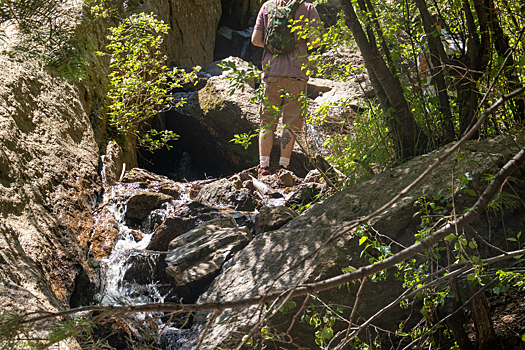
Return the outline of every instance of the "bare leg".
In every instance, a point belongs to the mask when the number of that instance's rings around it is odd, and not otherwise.
[[[285,128],[283,131],[281,141],[281,157],[283,157],[290,158],[291,156],[295,140],[295,139],[293,135],[288,129],[289,128]]]
[[[274,134],[272,130],[267,128],[261,128],[259,138],[259,155],[262,156],[270,156],[273,144]]]

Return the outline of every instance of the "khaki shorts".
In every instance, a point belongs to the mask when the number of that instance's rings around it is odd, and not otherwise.
[[[304,116],[302,112],[302,102],[300,101],[301,93],[306,94],[307,84],[306,80],[299,80],[294,78],[278,76],[269,76],[264,78],[265,88],[265,96],[268,100],[266,105],[265,101],[261,105],[261,109],[260,122],[261,126],[267,125],[271,123],[270,128],[275,133],[280,116],[272,106],[282,106],[282,112],[283,124],[291,127],[292,131],[301,131],[302,129]]]

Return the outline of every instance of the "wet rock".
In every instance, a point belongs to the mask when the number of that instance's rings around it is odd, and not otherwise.
[[[280,206],[276,207],[262,207],[257,215],[255,219],[255,234],[258,234],[279,229],[294,218],[298,216],[296,212],[289,208],[284,206]]]
[[[146,252],[132,252],[127,264],[125,268],[126,270],[123,280],[133,283],[145,285],[157,282],[164,284],[168,283],[165,271],[166,265],[164,260],[167,253],[161,253],[148,251]]]
[[[119,180],[123,168],[123,164],[122,160],[124,156],[122,149],[116,142],[112,141],[106,146],[105,155],[100,156],[102,164],[101,176],[104,187],[106,188],[115,184]]]
[[[182,235],[170,242],[168,254],[166,258],[167,267],[166,272],[173,279],[173,283],[181,295],[190,295],[190,291],[193,296],[198,295],[198,291],[203,289],[220,271],[224,263],[232,257],[234,253],[245,247],[252,238],[250,231],[247,227],[237,227],[233,219],[220,219],[200,226]]]
[[[166,218],[164,222],[159,226],[155,230],[153,234],[150,242],[146,249],[150,250],[161,251],[167,251],[169,244],[172,240],[189,231],[196,227],[197,220],[194,218],[186,218],[175,216]]]
[[[128,173],[127,171],[121,181],[121,182],[127,184],[132,184],[131,186],[127,186],[127,188],[135,188],[148,189],[154,192],[162,193],[177,199],[179,198],[182,192],[181,186],[179,184],[165,176],[159,175],[140,168],[133,168]]]
[[[125,219],[133,221],[138,221],[142,220],[148,216],[154,209],[158,209],[163,203],[173,200],[173,197],[161,193],[157,193],[143,190],[133,190],[134,193],[130,197],[126,203],[127,209],[126,208]]]
[[[75,277],[74,282],[74,288],[70,300],[69,304],[71,308],[74,308],[82,306],[90,305],[93,303],[96,287],[95,283],[91,279],[89,275],[85,270],[81,270]]]
[[[245,191],[236,189],[235,184],[226,179],[221,179],[205,186],[201,190],[195,201],[203,204],[215,206],[225,206],[236,210],[247,211],[252,211],[256,208],[257,203],[251,195]]]
[[[97,261],[100,261],[110,255],[113,249],[118,237],[119,228],[118,223],[115,219],[113,214],[105,208],[95,217],[95,220],[93,226],[93,231],[90,238],[89,255]]]
[[[253,27],[242,30],[234,30],[226,26],[222,26],[218,28],[216,36],[216,44],[214,52],[214,60],[220,60],[231,56],[235,57],[239,57],[244,60],[257,63],[261,61],[263,49],[255,46],[251,43],[251,36],[253,31]]]

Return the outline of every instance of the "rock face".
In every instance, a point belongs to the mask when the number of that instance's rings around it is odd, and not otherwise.
[[[3,313],[30,311],[41,309],[53,311],[68,305],[76,274],[82,268],[89,269],[85,262],[93,221],[92,211],[102,186],[97,174],[99,163],[99,146],[104,148],[106,121],[103,110],[107,84],[108,62],[91,52],[86,56],[90,76],[74,85],[48,75],[37,63],[27,60],[22,63],[14,63],[0,56],[0,92],[2,96],[0,116],[0,204],[2,215],[0,219],[0,299]],[[128,12],[137,11],[154,12],[173,28],[165,43],[170,65],[205,65],[212,62],[215,33],[221,13],[220,0],[175,1],[140,1],[125,1]],[[79,38],[87,40],[100,50],[107,44],[105,26],[83,17],[84,22],[75,24]],[[120,177],[123,155],[110,145],[103,162],[106,187]],[[125,160],[129,168],[136,161],[132,156]],[[73,11],[81,11],[83,7],[77,6]],[[76,13],[71,18],[83,18]]]
[[[355,188],[344,190],[314,206],[279,230],[258,235],[224,267],[221,273],[201,296],[198,302],[212,301],[217,302],[250,298],[272,290],[284,290],[298,283],[319,281],[341,274],[343,268],[350,266],[359,267],[369,263],[360,256],[362,249],[354,232],[350,232],[322,250],[312,265],[300,262],[316,250],[335,232],[339,232],[353,220],[368,214],[380,207],[412,181],[440,156],[442,149],[413,160],[390,171],[381,174]],[[455,159],[449,159],[423,181],[421,186],[404,197],[391,208],[368,223],[370,228],[406,246],[414,242],[414,234],[420,229],[421,218],[412,216],[419,209],[413,205],[423,193],[431,198],[440,190],[448,187]],[[469,159],[455,171],[468,172],[471,177],[469,188],[484,188],[486,183],[481,178],[483,174],[493,173],[525,145],[525,139],[498,138],[490,141],[484,141],[483,147],[477,142],[469,142],[461,155],[461,159]],[[248,309],[225,311],[212,325],[205,339],[204,348],[214,348],[220,344],[227,348],[233,348],[253,323]],[[402,289],[399,281],[389,277],[384,283],[368,283],[365,287],[357,310],[359,317],[355,320],[360,323],[397,297]],[[511,223],[512,227],[506,227],[507,235],[516,235],[522,228],[525,216],[525,208],[521,205],[506,208],[504,217],[490,217],[492,244],[504,244],[503,235],[501,222]],[[353,305],[358,285],[349,284],[350,293],[344,288],[322,292],[317,295],[328,305]],[[290,334],[295,344],[307,348],[316,348],[313,327],[297,322]],[[373,325],[393,330],[411,311],[396,307],[385,313]],[[286,332],[295,312],[291,312],[286,315],[277,316],[265,326],[278,332]],[[488,239],[490,226],[484,217],[471,223],[474,230]],[[459,211],[472,205],[475,198],[461,191],[455,201]],[[206,322],[207,313],[197,313],[194,330],[201,332]],[[500,254],[491,248],[480,247],[483,256]],[[525,172],[524,167],[512,175],[521,180]],[[334,334],[346,325],[334,326]],[[516,195],[523,196],[525,189],[521,187]],[[303,302],[299,297],[296,301],[298,307]],[[241,332],[239,337],[234,336],[237,331]],[[348,317],[349,309],[342,317]]]
[[[257,14],[262,2],[257,0],[221,0],[222,12],[222,16],[219,24],[236,30],[243,30],[249,25],[253,26],[255,22],[254,18]]]
[[[168,66],[205,66],[213,61],[213,52],[215,44],[215,35],[222,12],[221,7],[221,0],[195,0],[191,1],[179,0],[145,1],[137,0],[128,1],[128,12],[134,13],[138,12],[153,13],[160,19],[170,26],[171,30],[163,42],[164,51],[168,57]]]
[[[0,93],[2,97],[0,101],[0,211],[0,301],[3,313],[26,312],[38,309],[55,310],[63,308],[68,303],[79,261],[84,261],[87,248],[84,244],[89,235],[93,219],[89,214],[93,207],[100,185],[97,174],[98,158],[98,149],[88,115],[79,96],[78,88],[46,73],[35,62],[15,63],[0,56]]]

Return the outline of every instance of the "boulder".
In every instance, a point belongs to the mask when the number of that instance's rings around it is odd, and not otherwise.
[[[150,250],[161,251],[167,251],[169,244],[172,240],[189,231],[195,227],[197,222],[195,218],[183,218],[176,216],[172,216],[165,219],[163,223],[156,228],[153,234],[150,242],[146,249]]]
[[[160,193],[151,192],[147,190],[135,189],[137,190],[128,190],[126,194],[130,197],[129,198],[126,203],[126,208],[125,219],[133,221],[140,221],[146,218],[154,209],[158,209],[160,205],[173,199],[173,197]]]
[[[292,192],[286,196],[286,205],[291,206],[294,204],[300,204],[304,205],[313,201],[314,201],[316,195],[320,193],[323,189],[324,185],[318,183],[312,182],[306,182],[299,188],[296,191]]]
[[[351,266],[357,268],[370,263],[360,255],[364,247],[359,245],[359,237],[353,232],[349,232],[321,250],[312,264],[302,263],[303,259],[308,259],[332,234],[340,232],[351,222],[372,212],[382,206],[414,180],[444,153],[442,148],[378,175],[357,187],[344,190],[325,200],[310,207],[310,209],[280,229],[255,236],[248,246],[236,254],[197,302],[222,302],[250,298],[275,290],[287,290],[298,284],[323,280],[342,274],[342,269]],[[440,190],[448,188],[451,174],[454,168],[458,171],[455,158],[449,158],[438,168],[416,189],[402,197],[396,204],[380,215],[369,221],[369,227],[405,246],[412,244],[421,225],[421,218],[413,215],[419,210],[414,204],[421,196],[428,196],[431,200]],[[478,141],[470,141],[461,153],[461,159],[469,159],[462,166],[461,171],[469,174],[468,188],[485,188],[486,182],[481,178],[488,173],[494,173],[525,145],[523,137],[513,139],[500,137],[493,140],[485,140],[482,147]],[[244,336],[258,314],[255,307],[225,311],[211,325],[203,343],[204,348],[214,348],[220,345],[230,349]],[[490,218],[490,226],[485,215],[481,216],[470,225],[487,240],[492,235],[491,243],[504,247],[506,237],[502,230],[507,230],[507,235],[516,235],[522,228],[525,207],[521,206],[508,206],[500,216]],[[391,270],[386,281],[366,284],[358,306],[356,322],[361,323],[400,295],[403,290],[401,283],[394,278]],[[343,317],[348,317],[360,284],[356,283],[315,294],[327,305],[346,305],[350,307],[344,311]],[[395,307],[374,321],[374,326],[389,330],[397,329],[399,322],[419,311]],[[290,335],[297,347],[316,348],[314,328],[296,321]],[[295,319],[293,311],[283,315],[277,315],[266,323],[265,328],[284,333]],[[457,195],[455,203],[459,211],[471,207],[476,198],[461,190]],[[193,328],[202,331],[211,313],[197,313]],[[496,249],[480,244],[478,248],[483,256],[501,254]],[[334,334],[348,326],[342,322],[335,322]],[[512,175],[521,180],[525,175],[525,166]],[[515,189],[520,197],[525,194],[525,188]],[[298,307],[305,298],[294,298]],[[392,248],[394,253],[400,249],[394,244]],[[313,303],[316,308],[316,302],[312,300],[307,303]],[[326,306],[319,305],[320,310]]]
[[[295,182],[293,176],[291,172],[286,170],[281,170],[278,175],[279,177],[280,182],[286,187],[290,187],[294,186]]]
[[[161,193],[170,196],[174,199],[179,199],[179,198],[184,190],[181,185],[172,180],[169,179],[165,176],[159,175],[140,168],[133,168],[128,173],[127,171],[121,181],[121,182],[127,184],[134,184],[126,187],[131,188],[136,188],[147,189],[153,192]]]
[[[105,155],[103,155],[100,157],[102,165],[101,176],[102,182],[105,188],[113,185],[119,180],[124,166],[125,166],[122,160],[124,156],[122,149],[115,141],[110,141],[106,147]]]
[[[255,234],[258,234],[279,229],[293,219],[299,215],[296,212],[289,208],[284,206],[280,206],[276,207],[262,207],[257,215],[255,219]]]
[[[223,206],[242,211],[253,211],[257,206],[257,201],[245,190],[237,190],[235,184],[226,179],[221,179],[205,186],[200,190],[199,194],[195,199],[195,201],[203,204],[214,206]]]
[[[172,279],[173,287],[177,290],[179,295],[189,298],[197,296],[202,289],[218,274],[224,263],[232,257],[234,253],[245,247],[252,238],[250,231],[247,227],[237,227],[233,219],[220,219],[200,226],[182,235],[170,242],[166,260],[167,267],[166,272]]]
[[[156,165],[149,167],[156,172],[181,180],[185,179],[189,181],[209,176],[216,177],[229,175],[256,166],[259,162],[258,146],[255,138],[247,149],[230,141],[237,135],[247,133],[254,133],[259,125],[259,105],[251,101],[255,97],[253,87],[245,86],[244,91],[238,87],[232,95],[229,76],[232,72],[225,72],[209,79],[205,88],[197,92],[173,94],[176,99],[185,99],[186,103],[165,113],[167,130],[176,130],[180,137],[173,145],[173,150],[161,150],[147,158]],[[312,167],[302,149],[296,143],[289,167],[297,176],[304,177]],[[275,138],[271,158],[271,167],[276,169],[280,153],[280,131]],[[207,69],[210,74],[218,74],[220,70],[215,64]],[[237,59],[232,59],[241,68],[248,65]],[[180,173],[181,168],[188,169],[184,174]],[[205,159],[205,162],[197,162]]]

